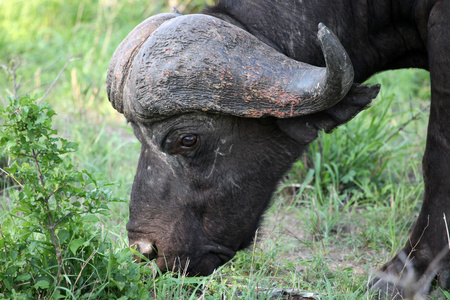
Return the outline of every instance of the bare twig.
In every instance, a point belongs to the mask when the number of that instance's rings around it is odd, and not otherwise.
[[[38,169],[38,174],[39,180],[41,184],[43,189],[45,190],[45,185],[43,179],[42,173],[38,161],[37,156],[38,158],[39,153],[35,153],[37,152],[33,149],[32,150],[33,156],[31,156],[33,159],[36,165],[37,171]],[[48,202],[48,199],[46,199],[46,202]]]
[[[8,72],[9,68],[4,64],[0,64],[0,67],[4,70],[6,71],[4,72],[10,73]]]
[[[69,216],[72,215],[72,212],[70,212],[68,213],[57,221],[53,226],[55,229],[57,226],[57,225]]]
[[[24,83],[25,86],[29,84],[32,80],[33,81],[40,76],[41,76],[41,74],[46,72],[47,71],[57,63],[61,58],[62,57],[55,59],[55,60],[42,70],[39,71],[38,75],[36,75],[31,78],[25,82]]]
[[[18,79],[16,71],[20,66],[22,63],[20,60],[17,64],[13,64],[11,68],[3,64],[0,64],[0,68],[1,67],[8,73],[13,76],[13,93],[14,99],[17,99],[18,95],[18,91],[20,87],[20,85],[22,78],[20,75]]]
[[[207,292],[212,281],[214,277],[215,276],[211,276],[207,283],[206,283],[203,288],[202,295],[196,300],[201,300],[206,299],[206,292]]]
[[[399,259],[401,260],[407,273],[404,276],[391,274],[384,272],[378,273],[377,277],[381,278],[386,282],[393,284],[393,291],[396,290],[402,298],[407,297],[404,299],[423,300],[427,299],[426,295],[429,293],[432,281],[438,272],[444,267],[443,260],[449,251],[447,248],[443,248],[431,262],[424,273],[417,279],[416,274],[411,258],[410,260],[403,251],[398,254]]]
[[[422,239],[423,236],[425,232],[429,226],[430,218],[430,217],[428,214],[427,220],[427,224],[424,228],[418,240],[414,246],[413,246],[411,251],[410,252],[408,256],[408,260],[409,259],[412,253],[417,247],[419,243]]]
[[[51,84],[44,94],[44,96],[38,101],[38,105],[42,103],[51,91],[56,83],[62,75],[63,74],[65,70],[71,62],[76,60],[79,58],[72,58],[72,57],[68,59],[63,67],[60,71],[55,79]]]
[[[46,82],[42,83],[39,85],[29,89],[23,92],[22,95],[25,94],[31,94],[35,91],[37,90],[41,90],[47,86],[49,86],[53,81],[51,82]]]
[[[446,214],[444,212],[443,214],[443,218],[445,223],[446,233],[447,233],[448,245],[448,246],[450,250],[450,236],[447,222],[446,218]]]
[[[420,278],[417,283],[418,289],[416,293],[419,295],[423,296],[423,299],[426,299],[426,295],[428,294],[431,287],[431,283],[434,278],[437,274],[439,272],[443,269],[445,265],[444,260],[445,256],[448,254],[449,250],[445,246],[435,257],[432,261],[428,266],[426,270]]]
[[[423,109],[417,113],[407,121],[400,126],[393,134],[386,139],[386,142],[390,140],[400,132],[411,122],[419,118],[419,117],[424,111],[429,110],[430,106],[430,104]]]
[[[10,67],[4,64],[0,64],[0,67],[5,70],[6,73],[13,76],[13,91],[7,90],[8,94],[13,94],[15,99],[19,98],[19,90],[22,85],[21,81],[23,77],[17,77],[17,73],[16,71],[20,66],[23,62],[19,62],[19,63]],[[25,93],[29,93],[46,85],[50,84],[49,88],[46,91],[43,97],[44,99],[48,95],[67,67],[69,63],[77,59],[79,59],[70,57],[66,63],[60,71],[56,78],[51,82],[44,83],[39,86],[29,90]],[[39,77],[41,73],[47,71],[57,63],[61,59],[59,58],[50,64],[41,72],[25,82],[24,81],[24,86],[26,86],[32,81]],[[3,99],[3,97],[0,93],[0,99]],[[38,104],[39,104],[43,101],[41,100]]]
[[[94,250],[93,252],[83,264],[80,271],[74,284],[73,285],[73,289],[77,286],[76,285],[84,269],[89,262],[97,252],[97,250]],[[74,290],[72,290],[72,291],[73,292]]]
[[[6,174],[6,175],[10,177],[18,184],[23,188],[25,187],[13,176],[13,175],[6,171],[2,168],[0,166],[0,171],[1,171]]]
[[[6,104],[5,99],[6,98],[4,98],[2,93],[1,92],[0,90],[0,100],[2,105],[5,106],[5,102]]]
[[[58,187],[49,194],[46,198],[48,200],[58,191],[63,188],[67,186],[64,185],[62,186],[60,186]]]
[[[53,227],[56,228],[58,224],[62,222],[62,221],[74,213],[72,212],[70,212],[68,213],[57,221],[57,222],[54,223]],[[77,213],[77,215],[81,215],[84,214],[89,213],[89,210],[88,209],[82,212]]]
[[[85,283],[83,284],[79,290],[83,290],[92,285],[93,285],[92,291],[88,299],[90,299],[92,295],[92,294],[95,290],[96,284],[102,282],[98,279],[94,280],[94,282],[88,284],[89,281],[95,273],[93,272],[85,281]]]
[[[418,240],[410,252],[407,256],[403,250],[398,254],[398,258],[403,264],[402,270],[397,274],[391,274],[387,271],[379,272],[376,275],[379,279],[376,284],[372,286],[372,289],[376,290],[380,288],[384,285],[391,284],[390,292],[396,293],[388,296],[393,299],[398,296],[402,299],[406,299],[421,300],[425,300],[431,286],[431,282],[436,275],[443,267],[442,261],[449,250],[445,248],[439,252],[422,275],[418,278],[412,262],[411,255],[414,251],[421,240],[425,232],[429,226],[429,215],[428,218],[428,222]]]

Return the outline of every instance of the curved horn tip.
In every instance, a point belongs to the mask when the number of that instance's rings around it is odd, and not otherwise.
[[[343,98],[350,88],[354,79],[354,72],[351,60],[348,54],[336,35],[327,27],[323,23],[319,23],[317,36],[320,42],[320,45],[324,54],[325,62],[327,66],[327,72],[329,75],[330,84],[335,85],[341,89],[339,100]]]
[[[323,32],[327,30],[328,30],[329,33],[330,30],[326,25],[321,22],[320,22],[318,26],[317,24],[317,30],[318,28],[319,32]]]
[[[326,27],[321,21],[318,25],[318,30],[321,30],[322,28],[326,28]]]
[[[320,39],[325,35],[334,35],[332,31],[324,24],[321,21],[318,25],[318,31],[317,35],[319,38]]]
[[[338,44],[343,49],[342,45],[340,45],[341,43],[331,29],[321,22],[317,26],[318,30],[317,32],[317,36],[322,43],[324,42],[324,38],[329,37],[327,38],[331,41],[332,40],[334,44]]]
[[[175,14],[182,15],[182,14],[176,7],[172,7],[170,11],[170,12]]]

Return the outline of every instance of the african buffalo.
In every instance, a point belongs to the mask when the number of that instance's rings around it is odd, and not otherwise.
[[[107,92],[112,105],[128,119],[142,147],[130,201],[130,219],[127,225],[129,242],[147,257],[152,258],[163,271],[188,265],[189,274],[208,274],[250,244],[278,181],[321,130],[328,132],[349,120],[368,105],[378,92],[379,86],[358,85],[374,74],[383,70],[414,67],[429,70],[431,78],[431,106],[425,155],[423,161],[425,192],[422,210],[402,253],[408,254],[417,275],[423,274],[432,261],[448,244],[443,214],[450,214],[450,0],[401,0],[395,1],[333,0],[220,0],[215,6],[208,7],[199,15],[182,15],[176,11],[151,17],[136,27],[121,44],[113,55],[108,71]],[[442,261],[440,280],[445,289],[450,287],[450,259],[448,255]],[[381,269],[398,276],[404,267],[404,261],[396,256]],[[380,279],[372,284],[392,295],[405,293]]]

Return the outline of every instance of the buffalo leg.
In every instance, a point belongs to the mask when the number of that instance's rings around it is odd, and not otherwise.
[[[425,186],[423,205],[410,237],[401,254],[396,256],[381,269],[385,272],[405,279],[408,270],[405,266],[406,259],[401,256],[405,255],[410,263],[409,273],[414,270],[415,280],[428,275],[434,277],[435,271],[440,273],[440,280],[443,287],[450,288],[450,258],[448,254],[444,255],[449,243],[444,215],[450,225],[450,16],[450,1],[443,0],[436,3],[432,10],[428,24],[428,32],[427,41],[431,82],[431,104],[425,153],[423,159],[424,182]],[[394,299],[397,292],[400,297],[408,297],[422,287],[411,287],[411,283],[407,283],[403,286],[394,287],[381,278],[373,287],[384,289]],[[432,264],[435,258],[440,258],[439,262]]]

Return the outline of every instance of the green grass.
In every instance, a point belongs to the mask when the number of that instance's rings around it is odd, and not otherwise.
[[[421,167],[421,158],[424,148],[430,91],[428,73],[417,70],[404,70],[379,74],[369,81],[382,84],[381,92],[370,108],[330,135],[323,135],[309,148],[302,161],[297,162],[281,184],[258,235],[257,241],[250,249],[238,253],[233,260],[209,277],[187,278],[180,274],[167,274],[149,279],[146,283],[150,294],[157,299],[269,299],[273,291],[281,288],[313,292],[322,299],[360,299],[369,297],[366,288],[369,276],[401,248],[418,211],[423,191]],[[109,180],[119,182],[119,187],[114,191],[118,197],[128,200],[136,166],[140,147],[123,118],[111,108],[106,96],[105,80],[107,67],[113,51],[134,26],[151,15],[169,10],[172,4],[185,13],[197,12],[207,1],[152,1],[130,0],[68,1],[46,0],[10,1],[0,1],[0,63],[10,66],[14,63],[23,62],[16,72],[22,77],[19,93],[45,92],[68,60],[73,58],[47,99],[56,111],[55,122],[61,135],[81,144],[74,158],[82,168],[105,174]],[[108,218],[103,217],[100,226],[118,250],[127,246],[125,224],[128,218],[127,204],[113,204]],[[11,75],[0,71],[0,101],[14,91]],[[4,193],[0,203],[2,211],[10,207]]]

